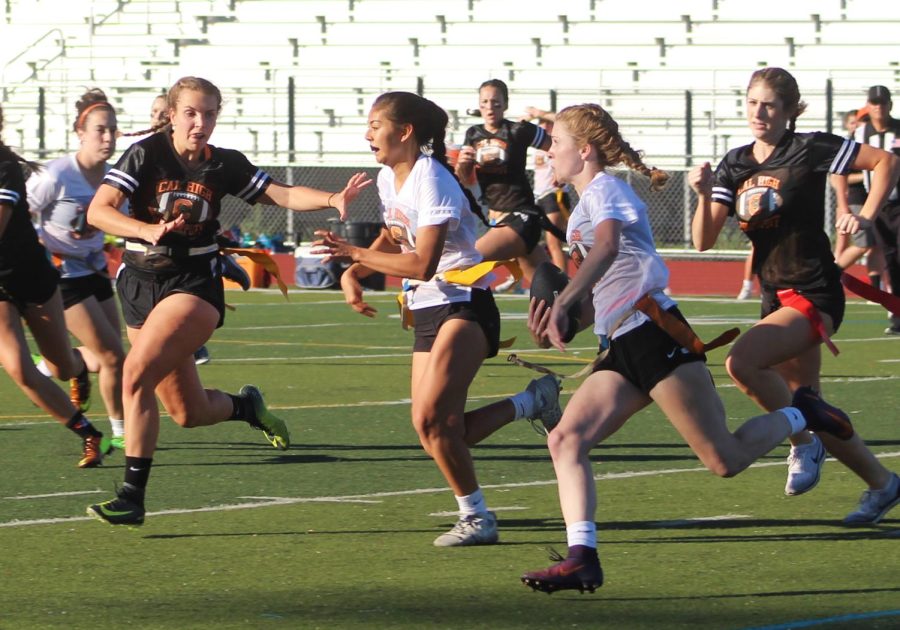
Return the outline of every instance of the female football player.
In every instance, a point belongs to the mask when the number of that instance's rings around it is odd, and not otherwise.
[[[144,519],[144,494],[160,429],[156,395],[175,422],[184,427],[208,426],[228,420],[241,420],[260,430],[275,448],[287,449],[291,440],[285,423],[268,411],[258,388],[248,384],[237,395],[202,388],[192,353],[223,323],[224,305],[223,285],[215,259],[218,249],[216,238],[221,199],[229,193],[251,204],[258,202],[304,211],[335,207],[344,219],[347,206],[370,181],[363,173],[354,174],[343,191],[333,193],[275,182],[269,175],[251,164],[242,153],[209,145],[223,101],[217,87],[205,79],[188,77],[178,80],[168,93],[170,128],[133,144],[106,176],[88,210],[88,220],[93,226],[126,239],[124,265],[116,281],[131,346],[124,365],[123,391],[126,431],[126,480],[114,499],[88,507],[89,514],[112,524],[141,524]],[[129,216],[119,212],[126,199],[131,203]]]
[[[371,108],[366,136],[377,161],[383,165],[377,180],[386,228],[368,249],[354,247],[324,231],[316,245],[325,249],[331,258],[352,262],[340,280],[347,302],[356,312],[373,317],[376,310],[364,302],[360,280],[374,271],[404,277],[405,303],[412,315],[415,334],[411,375],[412,421],[424,450],[432,457],[455,494],[460,519],[452,529],[436,538],[434,544],[440,547],[491,544],[498,540],[496,518],[489,510],[476,478],[470,447],[516,418],[540,419],[548,431],[560,418],[558,381],[550,375],[533,381],[524,392],[502,401],[466,413],[465,406],[469,386],[484,360],[498,353],[500,317],[488,284],[494,274],[473,272],[468,282],[446,278],[451,270],[477,269],[483,257],[475,247],[475,217],[478,205],[457,179],[448,164],[444,139],[449,116],[431,101],[407,92],[389,92],[378,97]]]
[[[104,233],[90,226],[86,220],[87,208],[109,168],[107,161],[115,151],[117,131],[116,112],[100,89],[86,91],[76,104],[77,114],[73,127],[79,139],[80,147],[76,154],[52,160],[28,179],[27,186],[29,208],[40,220],[41,241],[51,254],[61,276],[60,285],[68,330],[84,345],[79,349],[92,372],[99,372],[99,388],[112,428],[112,444],[123,449],[124,419],[122,404],[122,371],[124,357],[118,311],[104,253]]]
[[[482,192],[482,197],[490,211],[490,219],[497,227],[488,230],[475,244],[486,260],[501,260],[516,258],[526,279],[530,280],[537,265],[549,259],[539,244],[543,228],[554,229],[536,202],[526,172],[526,154],[529,147],[546,150],[551,140],[542,128],[529,122],[513,122],[504,118],[508,105],[509,96],[506,84],[497,78],[483,82],[479,89],[479,110],[485,123],[469,127],[457,160],[456,173],[462,182],[469,182],[476,178]]]
[[[753,243],[753,266],[762,286],[761,320],[735,343],[725,362],[733,381],[764,410],[775,410],[791,400],[791,392],[804,385],[820,391],[821,344],[839,329],[844,313],[845,299],[840,270],[835,263],[823,225],[825,180],[829,173],[845,175],[852,170],[871,170],[873,184],[859,215],[841,214],[837,221],[838,232],[852,234],[869,225],[897,181],[899,164],[890,153],[827,133],[795,133],[796,118],[805,110],[795,78],[782,68],[762,68],[752,74],[746,93],[747,120],[755,142],[729,151],[713,175],[709,162],[690,171],[689,182],[699,196],[691,230],[696,249],[704,251],[714,244],[729,215],[736,215],[741,228]],[[847,525],[876,524],[900,499],[900,479],[885,468],[866,447],[858,435],[847,441],[801,432],[793,436],[785,494],[798,496],[817,485],[827,450],[869,484],[858,508],[843,520]]]
[[[593,590],[602,585],[603,575],[597,553],[596,494],[589,453],[592,447],[611,436],[634,414],[654,401],[702,462],[711,472],[724,477],[733,477],[793,433],[811,428],[834,431],[848,437],[853,431],[846,416],[806,390],[800,391],[791,405],[747,421],[733,433],[727,428],[725,411],[707,369],[702,345],[687,325],[675,302],[664,293],[669,271],[655,249],[646,206],[625,181],[606,172],[607,168],[622,163],[650,178],[653,190],[664,184],[669,175],[643,164],[640,155],[621,137],[616,121],[599,105],[587,104],[565,108],[557,115],[550,152],[558,182],[573,184],[580,198],[569,219],[567,238],[578,271],[548,311],[543,301],[530,304],[529,327],[538,345],[564,348],[570,308],[581,303],[581,313],[593,313],[593,330],[608,348],[570,400],[557,427],[550,433],[548,443],[558,481],[560,501],[567,531],[568,555],[549,568],[524,574],[521,579],[529,587],[548,592],[564,589]]]
[[[83,454],[77,466],[84,468],[98,466],[109,447],[108,442],[78,408],[88,400],[90,389],[87,366],[80,354],[71,348],[59,287],[59,273],[53,268],[30,220],[23,169],[28,164],[0,140],[0,364],[27,396],[37,405],[79,436],[83,443]],[[40,373],[32,360],[22,324],[24,318],[52,375],[65,380],[75,378],[69,398],[57,384]],[[0,109],[0,130],[2,130],[2,109]]]

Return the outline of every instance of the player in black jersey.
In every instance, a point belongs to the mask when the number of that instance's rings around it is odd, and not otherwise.
[[[29,216],[23,168],[27,163],[0,140],[0,364],[30,400],[78,435],[83,440],[83,454],[77,466],[84,468],[99,466],[104,456],[110,449],[109,442],[87,419],[77,405],[85,403],[90,393],[90,382],[87,367],[80,354],[72,349],[66,327],[58,273],[49,261],[47,253],[40,243]],[[31,332],[48,368],[54,376],[65,380],[75,378],[72,399],[54,382],[40,373],[32,360],[22,324],[23,318]],[[0,131],[3,117],[0,108]]]
[[[503,81],[493,79],[483,83],[479,89],[479,107],[484,123],[468,128],[457,161],[456,172],[463,183],[470,184],[476,177],[482,193],[482,199],[489,209],[492,222],[501,227],[491,229],[477,241],[476,247],[487,260],[517,259],[526,279],[530,280],[536,266],[549,259],[545,251],[538,245],[543,227],[552,226],[536,204],[526,171],[526,154],[529,147],[545,150],[549,148],[552,139],[540,127],[528,122],[513,122],[503,117],[508,105],[508,88]]]
[[[787,405],[794,391],[814,398],[820,387],[821,347],[840,326],[846,298],[823,225],[825,181],[828,173],[847,174],[851,169],[872,171],[872,188],[859,215],[845,214],[838,217],[837,230],[852,235],[872,221],[898,177],[898,160],[889,153],[826,133],[795,133],[796,119],[805,109],[794,77],[781,68],[764,68],[752,74],[746,97],[748,123],[756,141],[728,152],[713,175],[709,162],[692,170],[688,180],[699,196],[692,226],[693,243],[701,251],[711,248],[729,215],[735,215],[754,248],[753,270],[759,275],[763,294],[761,321],[738,339],[726,359],[726,368],[738,387],[763,408],[770,411]],[[844,518],[845,524],[876,524],[900,498],[900,479],[879,463],[857,434],[845,442],[826,435],[802,433],[795,436],[789,461],[791,470],[785,492],[791,496],[811,490],[818,482],[826,449],[858,475],[870,486],[858,510]]]
[[[218,148],[208,144],[223,102],[218,87],[201,78],[188,77],[178,80],[168,93],[170,130],[150,136],[131,146],[108,174],[88,209],[88,221],[105,232],[126,237],[126,250],[117,283],[131,347],[125,362],[123,392],[126,428],[126,479],[116,498],[87,508],[89,514],[112,524],[141,524],[144,519],[144,495],[159,431],[158,397],[175,422],[184,427],[206,426],[229,420],[241,420],[262,431],[275,448],[287,449],[291,440],[284,422],[269,412],[257,387],[246,385],[238,395],[203,388],[192,353],[223,323],[224,305],[223,286],[216,258],[219,247],[216,239],[221,200],[229,193],[251,204],[259,201],[298,210],[316,210],[335,207],[344,219],[347,206],[370,181],[364,173],[354,174],[342,191],[333,193],[276,182],[238,151]],[[127,198],[130,203],[130,217],[118,211]]]

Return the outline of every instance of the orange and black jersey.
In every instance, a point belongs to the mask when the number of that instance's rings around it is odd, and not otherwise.
[[[169,133],[156,133],[130,147],[105,177],[103,182],[123,192],[130,199],[130,213],[133,218],[151,224],[172,220],[182,214],[186,219],[183,227],[164,236],[153,254],[148,256],[126,251],[125,262],[131,266],[153,270],[178,268],[178,260],[187,257],[189,253],[213,245],[220,226],[218,218],[224,196],[230,194],[252,205],[271,183],[271,176],[254,165],[239,151],[207,146],[204,161],[190,166],[176,154]],[[131,243],[150,244],[136,239],[128,239]],[[158,253],[168,247],[168,253]]]
[[[526,156],[528,147],[538,148],[543,144],[546,134],[542,128],[527,122],[514,122],[504,119],[497,133],[488,132],[483,125],[472,126],[466,131],[465,144],[474,148],[478,157],[477,179],[482,190],[483,198],[491,210],[502,211],[513,211],[535,206],[533,192],[526,173]]]
[[[752,144],[731,150],[717,167],[711,200],[727,206],[754,246],[753,268],[765,285],[778,288],[812,289],[826,286],[839,272],[834,261],[829,239],[824,230],[824,219],[826,180],[829,173],[847,175],[860,147],[852,140],[825,133],[795,133],[787,130],[771,155],[760,165],[752,155]]]
[[[27,200],[25,182],[21,164],[13,158],[0,161],[0,204],[11,206],[12,212],[5,227],[0,234],[0,269],[7,270],[30,259],[29,255],[45,255],[30,219]]]

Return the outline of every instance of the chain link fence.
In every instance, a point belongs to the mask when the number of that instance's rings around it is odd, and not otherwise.
[[[649,179],[632,171],[615,171],[616,175],[625,179],[648,205],[650,220],[658,248],[671,255],[691,255],[693,251],[690,234],[690,222],[698,199],[687,184],[687,171],[669,171],[671,178],[663,190],[655,192],[649,190]],[[251,208],[236,198],[227,197],[223,205],[220,221],[225,230],[237,229],[244,237],[245,242],[254,242],[262,236],[286,243],[286,247],[311,241],[315,230],[329,227],[338,217],[334,210],[307,212],[295,212],[275,206],[258,205]],[[263,168],[277,181],[332,191],[341,190],[350,176],[359,171],[366,172],[375,180],[379,168],[325,167],[294,167],[272,166]],[[722,257],[739,257],[749,249],[749,243],[733,218],[729,218],[713,252],[705,256]],[[381,222],[381,207],[374,184],[365,189],[351,207],[348,221],[366,223]],[[830,188],[826,201],[826,231],[832,233],[834,200],[833,192]]]

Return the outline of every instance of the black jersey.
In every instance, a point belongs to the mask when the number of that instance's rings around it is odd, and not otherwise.
[[[472,126],[466,131],[465,144],[476,149],[476,174],[485,201],[491,210],[504,211],[513,211],[535,205],[533,192],[526,173],[526,154],[529,146],[539,148],[546,138],[546,132],[541,128],[528,122],[513,122],[503,119],[496,134],[487,131],[483,125]]]
[[[874,128],[871,122],[867,122],[857,128],[855,138],[857,142],[870,145],[893,153],[900,156],[900,120],[890,118],[885,131],[879,132]],[[897,187],[890,192],[886,204],[890,206],[900,205],[900,181]],[[864,171],[864,187],[868,191],[871,185],[871,171]]]
[[[166,233],[157,246],[170,248],[170,255],[158,253],[143,255],[126,249],[124,260],[129,265],[150,270],[174,269],[178,267],[178,259],[187,256],[188,252],[213,245],[219,228],[218,218],[223,197],[229,193],[252,205],[272,181],[269,175],[249,162],[239,151],[207,146],[204,161],[194,166],[189,165],[176,154],[169,133],[157,133],[129,147],[102,182],[120,190],[129,198],[131,217],[150,224],[172,220],[182,214],[185,218],[185,225],[177,231]],[[149,244],[138,239],[128,239],[132,243]]]
[[[12,206],[12,212],[0,236],[0,269],[7,270],[13,268],[17,263],[31,260],[31,256],[37,254],[44,255],[29,214],[24,177],[21,164],[13,158],[0,161],[0,204]]]
[[[717,167],[711,200],[726,205],[754,246],[753,268],[765,285],[778,288],[812,289],[825,286],[838,272],[824,226],[826,180],[828,172],[846,176],[859,150],[859,145],[852,140],[825,133],[796,133],[787,131],[767,160],[760,165],[752,155],[752,144],[731,150]]]

